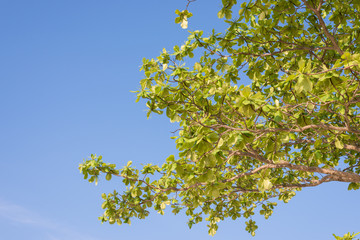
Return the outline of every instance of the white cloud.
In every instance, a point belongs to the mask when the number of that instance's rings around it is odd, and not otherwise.
[[[46,218],[33,211],[29,210],[22,206],[7,202],[0,199],[0,217],[15,224],[21,224],[29,226],[35,228],[40,229],[48,239],[53,240],[97,240],[97,239],[82,233],[64,224],[58,223],[51,219]]]

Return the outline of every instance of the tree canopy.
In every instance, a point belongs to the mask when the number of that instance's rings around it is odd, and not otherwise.
[[[218,14],[229,25],[224,34],[214,32],[206,37],[201,30],[189,32],[188,40],[181,46],[175,46],[171,51],[163,49],[161,55],[154,59],[144,59],[141,69],[146,75],[140,82],[141,88],[137,93],[137,101],[145,98],[148,109],[147,117],[153,113],[166,115],[172,122],[178,122],[179,129],[174,137],[179,153],[168,157],[162,166],[147,164],[140,170],[133,167],[132,162],[121,168],[104,162],[100,156],[93,155],[80,165],[80,170],[90,182],[96,181],[102,172],[108,181],[113,177],[121,177],[128,190],[102,195],[104,214],[99,220],[111,223],[130,223],[131,218],[145,219],[151,207],[163,215],[165,208],[171,208],[175,214],[183,210],[189,218],[188,227],[204,220],[208,221],[209,234],[214,235],[218,228],[218,222],[227,218],[246,218],[246,230],[254,236],[257,225],[251,218],[257,211],[266,218],[272,214],[278,200],[287,203],[300,189],[334,181],[345,182],[349,190],[357,190],[360,186],[360,31],[360,0],[256,0],[237,4],[236,0],[222,0],[222,7]],[[187,10],[177,12],[176,23],[180,23],[182,28],[187,28],[189,18],[193,15]],[[194,55],[196,59],[194,64],[186,64]],[[251,84],[244,86],[244,75]]]

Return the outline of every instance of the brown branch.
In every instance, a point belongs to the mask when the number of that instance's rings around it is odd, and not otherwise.
[[[281,53],[292,51],[296,51],[305,50],[309,51],[324,50],[337,50],[332,47],[320,47],[316,48],[304,47],[300,47],[298,48],[286,49],[278,51],[276,51],[271,53],[257,54],[244,52],[240,52],[229,55],[223,56],[226,57],[231,57],[234,55],[246,55],[250,56],[259,57],[272,56]]]
[[[355,145],[344,144],[344,148],[348,150],[353,150],[359,152],[360,152],[360,147],[354,146]]]
[[[252,175],[262,170],[271,168],[275,168],[275,165],[273,164],[265,164],[267,165],[263,165],[249,172],[242,173],[237,175],[233,177],[223,181],[224,183],[233,181],[238,179],[244,176],[247,176]]]
[[[317,75],[333,71],[338,70],[344,70],[352,68],[350,67],[359,66],[357,65],[351,65],[346,67],[340,68],[336,68],[325,70],[320,72],[312,73],[304,73],[307,75]]]
[[[336,40],[333,35],[329,32],[323,19],[321,15],[320,9],[319,8],[321,8],[321,4],[320,3],[318,8],[319,9],[316,9],[312,6],[305,0],[302,0],[302,1],[306,6],[308,8],[312,11],[313,11],[317,18],[318,18],[320,25],[323,30],[325,35],[329,38],[333,45],[336,51],[341,55],[343,55],[343,51],[340,48]]]
[[[339,127],[331,125],[319,124],[311,124],[305,126],[292,129],[293,128],[271,128],[252,130],[254,129],[247,129],[231,127],[226,125],[217,125],[209,126],[210,128],[215,127],[219,128],[220,127],[231,129],[237,131],[248,131],[256,133],[273,132],[279,132],[283,131],[288,132],[302,132],[309,129],[317,129],[332,130],[346,132],[351,132],[356,134],[360,134],[360,130],[355,129],[346,127]]]
[[[195,0],[188,0],[188,2],[186,6],[186,10],[187,10],[190,4],[191,3],[197,1]]]
[[[299,183],[289,184],[275,185],[274,188],[297,188],[310,187],[317,186],[325,182],[335,181],[334,180],[332,177],[332,175],[326,175],[326,176],[319,180],[314,179],[307,183]]]
[[[314,140],[302,139],[300,140],[299,140],[292,142],[285,143],[282,145],[289,146],[290,146],[303,143],[310,143],[312,144],[316,142]],[[356,152],[360,152],[360,147],[353,145],[348,144],[344,144],[344,149],[358,151]]]
[[[316,10],[319,11],[321,10],[322,5],[324,2],[324,0],[320,0],[319,3],[319,4]]]
[[[262,162],[268,163],[268,164],[254,170],[252,171],[259,171],[263,169],[270,168],[287,168],[300,171],[307,172],[320,173],[330,175],[333,180],[333,181],[348,182],[360,182],[360,175],[359,175],[355,173],[346,172],[318,167],[313,167],[302,165],[297,165],[283,160],[278,163],[271,163],[271,161],[265,158],[258,154],[252,153],[252,154],[241,152],[240,152],[235,155],[237,155],[250,156]],[[250,172],[245,174],[243,175],[251,175]],[[241,177],[240,175],[239,178]]]
[[[353,173],[338,171],[339,170],[328,169],[317,167],[312,167],[301,165],[297,165],[284,161],[280,161],[280,163],[275,164],[280,167],[286,167],[293,170],[299,170],[299,171],[319,173],[330,175],[334,181],[349,182],[360,182],[360,175]]]

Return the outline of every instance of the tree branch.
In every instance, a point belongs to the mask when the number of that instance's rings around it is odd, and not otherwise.
[[[336,40],[333,35],[329,32],[323,19],[320,12],[321,8],[322,5],[322,1],[320,1],[321,4],[319,4],[318,9],[316,9],[312,6],[310,5],[308,1],[304,0],[301,1],[306,5],[307,9],[308,7],[311,11],[315,12],[314,13],[317,17],[319,21],[320,25],[323,30],[325,34],[330,40],[335,48],[336,51],[341,55],[343,55],[343,51],[340,48]]]

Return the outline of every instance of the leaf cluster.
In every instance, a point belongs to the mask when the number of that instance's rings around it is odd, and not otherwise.
[[[214,32],[205,38],[202,31],[191,31],[187,40],[182,46],[175,46],[171,52],[165,50],[155,59],[143,59],[142,70],[146,76],[140,82],[141,89],[136,92],[138,101],[144,99],[148,108],[147,118],[153,113],[166,115],[172,122],[178,122],[180,129],[174,139],[179,153],[177,157],[170,155],[162,166],[146,164],[140,172],[129,164],[118,171],[114,165],[103,163],[100,157],[93,156],[79,167],[81,171],[89,181],[97,181],[99,173],[105,173],[108,180],[113,176],[122,177],[127,190],[120,194],[116,192],[103,196],[105,212],[102,221],[129,223],[132,217],[145,218],[149,213],[148,208],[152,207],[162,215],[168,205],[175,215],[182,210],[189,216],[188,227],[204,220],[208,222],[209,234],[214,235],[218,228],[218,222],[227,218],[236,219],[242,217],[246,219],[246,230],[254,236],[257,226],[252,217],[256,210],[267,219],[271,214],[278,201],[288,202],[301,188],[314,186],[333,181],[347,182],[349,190],[357,190],[360,186],[360,65],[359,37],[360,33],[360,1],[315,1],[259,0],[242,3],[236,17],[233,11],[237,5],[236,0],[222,0],[223,7],[218,14],[219,19],[225,17],[228,27],[224,34]],[[187,19],[192,16],[187,10],[177,11],[176,22],[187,28]],[[192,66],[185,63],[196,54],[202,54]]]

